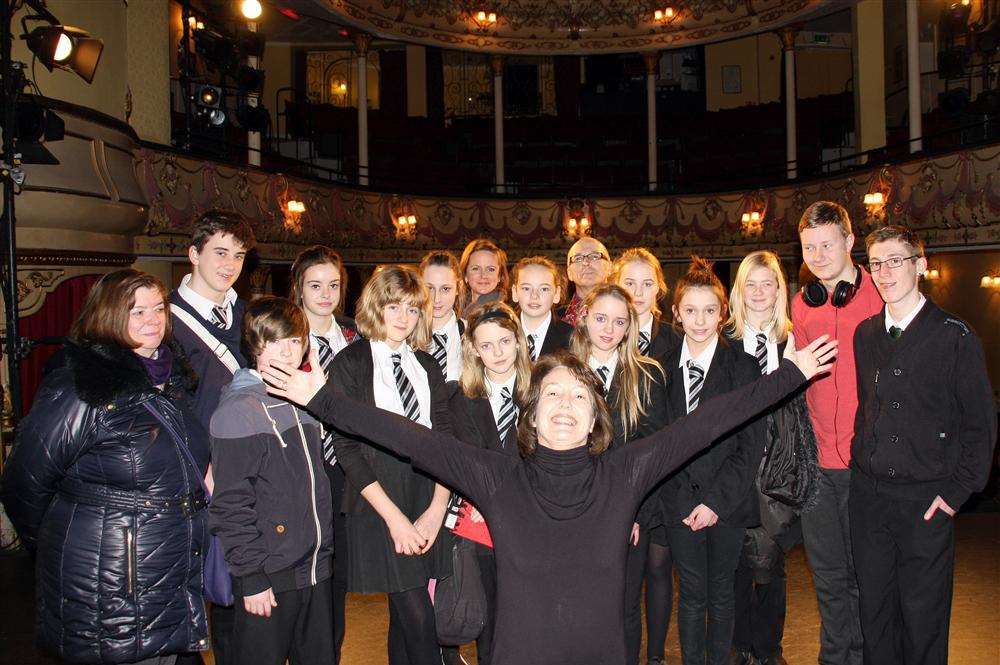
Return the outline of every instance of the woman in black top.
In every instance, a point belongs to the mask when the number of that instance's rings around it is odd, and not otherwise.
[[[621,665],[625,657],[623,622],[624,576],[627,539],[637,508],[648,490],[698,450],[777,400],[820,371],[828,371],[836,346],[821,338],[796,354],[797,370],[790,361],[778,371],[728,395],[707,401],[696,414],[679,420],[654,435],[605,453],[612,434],[610,417],[594,373],[576,357],[563,353],[542,358],[533,370],[528,399],[519,418],[518,437],[521,458],[464,444],[455,438],[412,425],[409,421],[359,403],[343,394],[335,382],[325,383],[322,374],[300,371],[288,365],[275,365],[263,371],[274,393],[301,404],[335,427],[393,449],[472,499],[489,522],[494,543],[498,578],[498,601],[493,665]]]

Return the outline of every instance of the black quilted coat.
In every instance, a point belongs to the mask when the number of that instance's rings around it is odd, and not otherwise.
[[[83,346],[69,343],[62,364],[45,378],[29,415],[25,418],[3,477],[2,496],[6,511],[27,548],[36,550],[37,635],[40,645],[67,661],[87,663],[125,663],[162,655],[207,649],[208,641],[202,590],[202,553],[207,543],[207,510],[199,509],[205,500],[195,471],[156,418],[142,404],[149,403],[190,437],[205,435],[185,412],[183,392],[196,382],[176,346],[172,377],[162,392],[153,387],[143,366],[131,350],[97,345]]]

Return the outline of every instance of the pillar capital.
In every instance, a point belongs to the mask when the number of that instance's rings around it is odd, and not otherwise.
[[[359,57],[366,57],[372,40],[372,37],[369,33],[359,32],[353,35],[353,38],[355,49]]]
[[[779,35],[782,42],[783,50],[787,51],[794,50],[795,39],[797,35],[801,30],[801,26],[796,25],[792,26],[788,26],[780,30]]]
[[[495,54],[490,56],[490,63],[493,74],[496,77],[503,77],[504,69],[505,60],[503,56]]]
[[[645,66],[645,73],[648,75],[656,75],[658,72],[660,57],[659,51],[655,51],[651,52],[643,52],[642,55]]]

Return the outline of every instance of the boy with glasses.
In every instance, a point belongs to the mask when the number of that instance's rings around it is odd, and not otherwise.
[[[905,226],[885,226],[866,237],[869,267],[875,284],[885,304],[884,310],[860,324],[854,337],[859,399],[852,453],[852,478],[849,510],[856,570],[860,592],[860,612],[864,641],[865,664],[945,665],[948,657],[948,637],[953,581],[954,547],[953,516],[970,494],[985,487],[996,439],[997,420],[981,342],[966,323],[941,309],[919,292],[918,283],[927,266],[921,240]]]
[[[602,242],[588,236],[580,239],[571,246],[567,256],[567,269],[569,280],[574,284],[575,290],[573,297],[565,308],[558,310],[557,315],[567,324],[574,326],[583,302],[593,289],[605,282],[611,273],[612,265],[608,251]]]

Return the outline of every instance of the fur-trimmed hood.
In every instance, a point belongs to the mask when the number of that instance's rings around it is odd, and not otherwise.
[[[135,393],[152,392],[154,388],[144,366],[132,350],[105,344],[88,344],[68,340],[64,348],[64,366],[69,372],[79,398],[89,406],[100,406]],[[197,386],[198,379],[180,346],[172,341],[167,343],[173,356],[171,376],[163,391],[170,397],[179,396],[180,392],[192,393]]]

